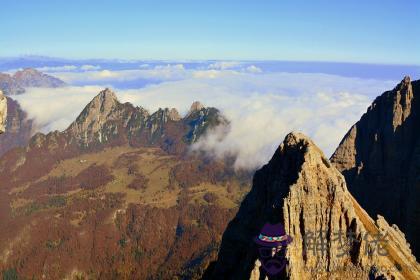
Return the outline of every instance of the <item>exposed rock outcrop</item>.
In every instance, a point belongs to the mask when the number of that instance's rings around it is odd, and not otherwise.
[[[173,108],[169,110],[169,114],[168,115],[169,119],[173,121],[177,121],[181,120],[182,117],[181,116],[178,111],[174,108]]]
[[[189,132],[186,136],[187,141],[190,143],[197,141],[200,136],[202,136],[207,129],[223,124],[227,129],[230,123],[225,117],[220,114],[218,110],[212,107],[205,107],[199,102],[197,101],[192,104],[189,112],[183,120],[188,124],[190,128]]]
[[[384,93],[376,99],[357,123],[347,133],[331,158],[331,162],[344,174],[350,191],[361,205],[371,216],[382,215],[391,223],[395,223],[406,235],[416,256],[420,257],[420,206],[420,190],[419,186],[420,158],[420,103],[418,99],[420,92],[420,81],[412,81],[409,77],[405,77],[393,90]]]
[[[12,95],[21,94],[25,92],[24,88],[20,86],[16,80],[11,75],[3,73],[0,73],[0,89],[3,90],[4,94],[8,95]]]
[[[191,106],[188,114],[192,114],[199,111],[204,108],[204,105],[199,102],[200,101],[197,101],[193,102]]]
[[[30,119],[28,119],[26,112],[21,108],[18,102],[13,100],[10,96],[4,99],[7,99],[7,113],[5,129],[5,133],[0,136],[0,156],[13,148],[18,147],[23,147],[27,145],[29,140],[32,135],[33,121]]]
[[[59,79],[43,73],[31,68],[27,68],[22,70],[18,71],[13,75],[5,74],[0,72],[0,89],[2,89],[6,95],[14,95],[21,94],[25,92],[25,88],[30,87],[42,87],[51,88],[60,87],[65,85],[65,83]]]
[[[108,141],[108,137],[113,134],[118,136],[118,126],[113,123],[123,120],[123,115],[127,110],[118,101],[114,92],[107,88],[99,93],[84,109],[74,122],[70,126],[66,131],[73,137],[74,137],[83,145],[87,146],[91,143],[96,142],[102,143]],[[130,109],[134,108],[131,106],[126,106]],[[113,124],[105,125],[108,123],[112,123]]]
[[[0,89],[0,134],[4,133],[6,128],[7,110],[7,100],[2,91]]]
[[[375,222],[360,206],[347,189],[344,177],[328,160],[311,140],[299,133],[290,133],[285,139],[268,164],[255,173],[252,189],[242,203],[239,211],[236,216],[229,224],[224,234],[217,263],[209,268],[206,275],[211,279],[250,279],[261,276],[256,246],[253,240],[265,223],[283,223],[286,231],[293,239],[287,250],[286,257],[289,263],[284,277],[291,279],[368,279],[375,276],[390,279],[419,279],[420,267],[412,255],[403,234],[395,226],[390,227],[386,221],[381,217]],[[387,237],[378,243],[371,242],[376,236]],[[308,237],[314,233],[312,243],[308,243]]]

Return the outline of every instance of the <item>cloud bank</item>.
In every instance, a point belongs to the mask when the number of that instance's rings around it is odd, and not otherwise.
[[[28,113],[28,117],[34,119],[36,127],[38,127],[40,131],[46,133],[55,130],[63,130],[67,128],[71,122],[75,120],[85,106],[103,89],[102,87],[92,86],[77,87],[69,86],[70,87],[56,88],[28,88],[25,94],[13,96],[20,104],[24,110]]]
[[[311,137],[323,150],[327,156],[331,154],[350,126],[358,120],[375,97],[395,85],[394,81],[351,78],[325,74],[303,73],[265,73],[259,68],[250,66],[236,70],[228,69],[239,65],[221,64],[198,70],[187,69],[181,64],[150,67],[146,65],[137,69],[116,71],[108,70],[95,70],[82,73],[63,72],[57,76],[72,84],[90,83],[96,86],[74,86],[58,89],[28,89],[26,93],[18,97],[20,103],[37,122],[44,132],[56,129],[63,130],[74,120],[84,107],[105,85],[113,86],[121,102],[129,102],[153,111],[161,107],[175,107],[184,115],[193,101],[198,100],[208,106],[219,108],[231,122],[231,129],[225,136],[223,131],[216,130],[207,135],[194,145],[193,149],[205,151],[217,157],[234,154],[238,157],[234,165],[238,168],[256,168],[266,163],[270,158],[287,133],[291,131],[300,131]],[[150,81],[141,87],[127,89],[119,86],[121,83],[139,79]]]

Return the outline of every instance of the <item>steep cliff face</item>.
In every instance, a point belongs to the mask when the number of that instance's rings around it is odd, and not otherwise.
[[[393,90],[385,92],[375,100],[362,117],[348,132],[331,158],[331,162],[344,174],[350,191],[366,211],[371,215],[382,215],[391,223],[395,223],[406,235],[416,256],[420,257],[420,218],[420,190],[419,186],[420,160],[420,103],[418,99],[420,92],[420,81],[411,82],[410,77],[405,77]]]
[[[2,91],[0,89],[0,134],[4,133],[6,128],[7,110],[7,100]]]
[[[80,144],[87,147],[96,143],[105,143],[115,138],[120,137],[118,130],[127,126],[127,123],[133,113],[135,108],[130,104],[126,105],[119,103],[115,94],[115,93],[108,89],[101,92],[88,104],[77,118],[66,131],[72,140],[76,139]]]
[[[371,277],[380,276],[389,279],[419,279],[420,267],[411,253],[403,233],[394,226],[390,227],[381,216],[376,222],[364,211],[348,191],[344,177],[328,160],[313,142],[300,133],[290,133],[285,139],[268,164],[256,172],[253,181],[253,187],[242,203],[236,216],[229,224],[224,234],[217,262],[210,267],[206,274],[209,279],[264,279],[264,270],[260,270],[261,262],[258,261],[258,251],[254,241],[264,224],[283,223],[286,233],[294,239],[288,246],[286,257],[289,263],[282,277],[276,276],[269,279],[287,278],[292,279],[367,279]],[[375,236],[386,236],[386,241],[382,240],[377,243],[372,242]]]
[[[0,156],[1,156],[8,151],[16,147],[23,147],[27,145],[32,133],[33,121],[30,119],[28,119],[26,112],[23,111],[18,102],[7,96],[7,110],[5,127],[5,131],[0,137]]]

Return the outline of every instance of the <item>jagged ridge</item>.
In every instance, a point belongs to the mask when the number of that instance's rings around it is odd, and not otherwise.
[[[228,121],[223,117],[217,109],[211,108],[197,107],[193,104],[192,108],[189,113],[185,118],[181,118],[178,112],[175,108],[169,109],[160,109],[152,114],[142,107],[135,107],[129,103],[120,103],[114,93],[109,88],[101,92],[88,104],[77,118],[69,127],[65,132],[69,138],[75,140],[84,147],[94,146],[99,144],[117,142],[120,144],[125,141],[131,145],[153,145],[158,144],[166,150],[173,152],[178,152],[185,148],[190,143],[197,141],[200,136],[204,134],[207,129],[219,125],[227,125]]]
[[[385,267],[391,270],[397,265],[405,268],[401,271],[391,271],[384,276],[388,278],[392,276],[398,279],[419,279],[419,267],[406,242],[403,235],[397,228],[389,226],[383,218],[379,218],[377,222],[373,221],[348,192],[344,178],[338,170],[330,164],[318,147],[309,139],[300,133],[290,133],[285,139],[268,164],[255,173],[252,189],[243,202],[237,215],[230,223],[224,234],[217,263],[208,269],[207,276],[211,279],[259,279],[259,268],[256,249],[253,240],[264,223],[284,223],[287,234],[294,237],[286,256],[289,261],[287,272],[289,279],[342,279],[346,277],[344,270],[350,269],[357,274],[356,278],[367,279],[368,276],[378,274],[375,270],[379,267]],[[384,257],[376,255],[366,256],[364,248],[374,249],[363,238],[367,232],[372,236],[378,233],[389,233],[389,241],[386,245],[389,255]],[[325,254],[318,256],[311,254],[310,250],[305,250],[304,237],[307,233],[314,232],[325,231],[326,243]],[[356,239],[342,257],[338,257],[340,243],[332,241],[338,231],[346,233],[350,231],[354,232]]]

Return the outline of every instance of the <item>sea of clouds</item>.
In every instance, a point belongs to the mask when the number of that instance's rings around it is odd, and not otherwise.
[[[215,62],[192,68],[181,63],[141,64],[131,69],[113,70],[94,65],[76,66],[66,65],[52,69],[42,69],[66,82],[68,86],[56,89],[32,88],[16,98],[42,131],[63,130],[74,120],[88,102],[105,87],[113,88],[121,102],[129,102],[147,109],[152,112],[161,107],[177,108],[181,114],[186,114],[192,102],[198,100],[205,105],[218,108],[231,122],[231,131],[217,130],[211,132],[194,145],[192,149],[199,149],[217,157],[233,154],[237,156],[235,167],[240,168],[256,168],[266,163],[270,158],[287,133],[291,131],[300,131],[310,136],[326,155],[330,156],[346,132],[361,116],[375,97],[385,91],[394,88],[396,81],[389,80],[360,78],[318,73],[295,73],[267,71],[257,66],[238,62]]]

